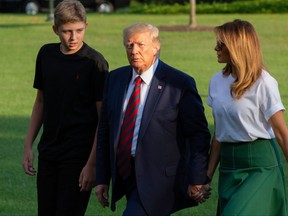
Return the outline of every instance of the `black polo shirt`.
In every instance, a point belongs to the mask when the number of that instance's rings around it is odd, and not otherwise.
[[[81,49],[74,54],[68,55],[64,55],[60,50],[60,43],[54,44],[46,44],[40,50],[37,57],[34,83],[33,87],[43,91],[44,102],[43,107],[43,132],[38,146],[39,158],[50,160],[56,160],[87,159],[90,153],[92,147],[98,120],[96,105],[97,100],[101,102],[105,80],[108,70],[108,63],[101,54],[84,43]]]

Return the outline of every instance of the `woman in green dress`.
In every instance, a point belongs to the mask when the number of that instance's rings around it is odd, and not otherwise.
[[[281,100],[277,82],[270,74],[264,65],[258,37],[254,28],[249,22],[241,20],[235,20],[214,28],[217,42],[215,49],[219,63],[226,63],[225,67],[213,76],[210,82],[207,103],[212,109],[214,120],[214,135],[211,146],[208,174],[211,180],[220,160],[219,173],[219,182],[218,189],[219,195],[217,215],[226,216],[284,216],[288,216],[285,184],[281,156],[278,150],[279,146],[288,160],[288,131],[284,116],[284,107]]]

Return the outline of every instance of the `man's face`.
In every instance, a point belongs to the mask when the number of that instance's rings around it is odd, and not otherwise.
[[[137,33],[133,35],[125,42],[125,46],[128,60],[130,64],[139,75],[147,70],[148,70],[155,61],[159,48],[156,44],[152,42],[152,40],[151,36],[149,32],[144,32],[142,33]]]
[[[53,27],[54,32],[58,35],[61,42],[61,51],[65,54],[72,54],[76,52],[82,47],[85,31],[86,31],[87,23],[81,22],[75,22],[71,23],[67,23],[63,24],[58,27],[54,26]]]

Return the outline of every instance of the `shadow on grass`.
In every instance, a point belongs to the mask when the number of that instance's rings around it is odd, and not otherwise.
[[[0,156],[0,194],[1,192],[0,201],[0,215],[36,216],[37,214],[36,177],[27,176],[24,172],[21,164],[23,153],[23,145],[30,118],[31,117],[13,116],[0,116],[0,149],[1,147]],[[116,212],[112,213],[110,209],[107,208],[103,209],[98,202],[95,195],[95,190],[93,190],[87,210],[86,215],[113,215],[120,216],[125,205],[125,197],[117,204],[118,208]],[[172,214],[179,216],[191,214],[198,216],[206,212],[205,208],[209,207],[213,211],[215,200],[215,198],[208,203],[195,208],[184,210],[178,213]],[[34,165],[37,171],[37,140],[34,145]],[[214,126],[209,125],[210,131]]]
[[[0,156],[0,171],[0,194],[1,192],[0,201],[0,207],[1,211],[0,215],[37,215],[36,210],[36,178],[28,176],[23,172],[21,161],[22,161],[24,137],[25,137],[29,119],[28,117],[21,117],[13,116],[15,117],[0,116],[0,149],[1,147]]]
[[[41,26],[46,26],[48,24],[52,24],[50,23],[46,22],[48,23],[21,23],[17,24],[19,23],[4,24],[0,24],[0,28],[17,28],[22,27]],[[43,21],[45,21],[44,19]]]

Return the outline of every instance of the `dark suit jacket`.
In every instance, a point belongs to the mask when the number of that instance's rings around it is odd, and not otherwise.
[[[188,75],[171,67],[160,60],[151,83],[143,113],[135,157],[135,165],[137,186],[141,200],[147,212],[152,216],[156,216],[167,215],[178,210],[197,204],[187,196],[188,184],[202,184],[207,183],[207,178],[206,174],[210,136],[204,112],[202,101],[197,91],[194,79]],[[121,188],[117,188],[116,175],[117,171],[116,160],[116,153],[120,128],[121,111],[127,88],[132,75],[132,69],[129,65],[110,72],[107,79],[98,131],[96,161],[96,184],[104,184],[109,185],[112,178],[112,192],[111,209],[115,211],[115,202],[124,195]]]

